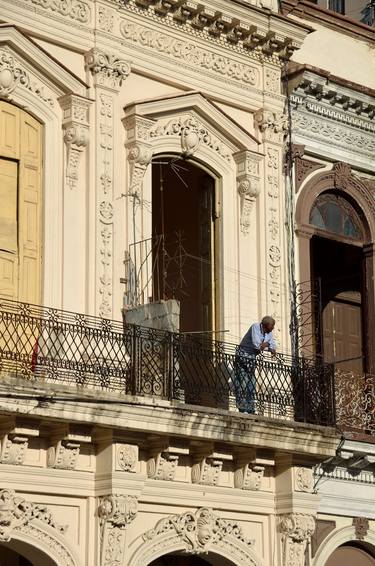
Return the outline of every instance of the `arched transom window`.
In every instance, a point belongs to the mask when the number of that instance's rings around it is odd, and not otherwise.
[[[310,214],[310,224],[322,230],[336,235],[355,240],[363,240],[363,235],[362,224],[359,215],[348,201],[340,195],[329,192],[320,195],[316,200]]]

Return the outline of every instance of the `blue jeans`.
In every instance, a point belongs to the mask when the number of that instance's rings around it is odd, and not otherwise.
[[[234,373],[233,386],[237,406],[240,412],[249,413],[255,413],[256,381],[256,377],[255,373],[256,367],[256,354],[250,354],[239,348],[237,348],[236,353]]]

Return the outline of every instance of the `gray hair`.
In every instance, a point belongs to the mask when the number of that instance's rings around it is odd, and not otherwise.
[[[270,316],[264,316],[261,321],[262,324],[266,325],[271,324],[275,324],[275,322],[276,322],[274,318]]]

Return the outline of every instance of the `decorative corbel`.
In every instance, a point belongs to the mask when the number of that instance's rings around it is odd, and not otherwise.
[[[305,552],[307,543],[310,539],[315,530],[315,518],[311,515],[300,513],[290,513],[280,516],[279,529],[283,547],[283,566],[304,566],[305,562]]]
[[[50,446],[47,452],[47,466],[51,468],[70,470],[72,470],[76,468],[80,452],[81,445],[91,443],[91,435],[89,431],[85,429],[72,429],[70,430],[64,426],[56,428],[50,438]]]
[[[91,101],[76,95],[69,94],[60,98],[59,101],[63,111],[63,120],[64,140],[66,147],[66,166],[65,173],[67,185],[72,189],[76,187],[78,180],[79,165],[81,156],[88,143],[89,137],[89,125],[88,114]]]
[[[262,156],[258,154],[254,154],[249,151],[244,151],[234,155],[237,166],[237,188],[240,199],[240,206],[241,212],[240,221],[241,231],[245,234],[249,233],[250,221],[250,215],[256,200],[256,199],[260,193],[260,183],[259,164],[262,159]]]
[[[190,452],[188,448],[178,446],[171,446],[168,439],[155,437],[150,440],[149,458],[147,464],[147,472],[148,478],[170,481],[174,481],[180,455],[186,455]]]
[[[101,541],[101,566],[111,566],[115,564],[123,564],[125,556],[125,547],[126,527],[133,521],[137,514],[138,506],[137,497],[119,494],[110,494],[99,498],[98,511],[98,515],[100,523]]]
[[[264,466],[257,465],[246,463],[237,467],[234,474],[234,487],[240,489],[253,491],[257,491],[260,489],[262,480],[264,473]]]
[[[30,438],[39,436],[39,422],[33,423],[23,421],[19,419],[14,420],[14,419],[2,425],[0,432],[0,463],[2,464],[23,465],[27,452],[29,440]]]
[[[153,120],[138,116],[133,115],[123,120],[126,132],[126,141],[125,145],[127,150],[127,155],[130,167],[129,195],[133,196],[140,195],[142,191],[142,185],[144,176],[147,168],[152,158],[152,146],[149,140],[150,128],[155,124]]]

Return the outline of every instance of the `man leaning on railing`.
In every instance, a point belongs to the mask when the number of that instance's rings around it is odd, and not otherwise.
[[[233,384],[237,407],[241,413],[255,413],[256,381],[256,359],[257,355],[265,351],[270,351],[274,356],[276,353],[276,342],[272,332],[275,325],[275,320],[269,316],[265,316],[260,323],[256,323],[252,324],[240,343],[236,350],[235,370]]]

